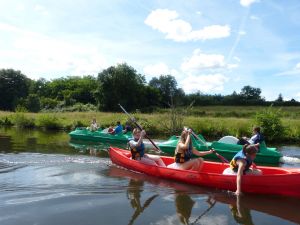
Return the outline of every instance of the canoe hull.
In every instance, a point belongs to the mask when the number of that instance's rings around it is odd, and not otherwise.
[[[77,127],[77,129],[69,133],[70,137],[73,139],[83,140],[88,141],[103,141],[110,142],[127,143],[129,138],[133,137],[132,136],[132,133],[130,132],[126,134],[122,134],[112,135],[105,132],[102,131],[104,130],[95,131],[93,132],[86,129],[78,129]]]
[[[236,191],[236,175],[223,175],[222,173],[224,169],[228,168],[228,164],[205,161],[201,172],[182,170],[173,169],[156,166],[147,165],[143,164],[138,161],[130,159],[130,152],[120,149],[111,147],[109,152],[112,162],[117,165],[131,170],[166,179],[170,179],[186,183],[195,185],[211,187],[225,190]],[[244,175],[242,181],[242,191],[246,193],[267,194],[267,195],[274,194],[278,195],[295,196],[300,198],[300,169],[277,168],[271,167],[261,167],[258,168],[262,170],[263,175],[259,176],[251,175]],[[168,165],[174,161],[173,157],[162,157],[163,161]]]

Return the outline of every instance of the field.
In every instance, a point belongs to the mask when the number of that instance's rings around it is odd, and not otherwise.
[[[241,136],[247,136],[251,135],[251,127],[256,124],[254,119],[257,112],[266,109],[266,107],[246,106],[248,107],[238,107],[213,106],[209,107],[196,107],[189,110],[184,117],[180,116],[176,119],[181,121],[184,126],[192,127],[197,132],[203,134],[207,139],[218,138],[226,135]],[[20,113],[6,112],[0,111],[0,125],[5,126],[11,126],[37,128],[50,129],[58,129],[71,130],[77,127],[84,127],[89,125],[92,118],[96,118],[98,123],[104,128],[115,124],[119,119],[123,125],[128,120],[127,116],[123,113],[95,112],[76,112],[54,113]],[[147,114],[135,113],[133,114],[146,130],[148,133],[157,137],[166,137],[172,134],[179,135],[179,129],[172,132],[169,127],[171,120],[171,114],[166,110],[162,109],[155,113]],[[273,107],[273,109],[280,110],[281,119],[286,131],[279,141],[299,143],[300,139],[300,107],[285,107],[277,108]]]

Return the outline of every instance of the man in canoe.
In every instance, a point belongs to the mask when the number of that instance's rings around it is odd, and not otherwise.
[[[120,122],[121,121],[117,121],[117,126],[114,128],[110,127],[108,130],[108,133],[111,134],[118,134],[122,133],[123,129],[123,127]]]
[[[236,174],[237,176],[236,183],[237,181],[237,189],[235,193],[236,195],[240,195],[242,193],[241,186],[242,180],[242,176],[245,174],[260,175],[261,171],[257,169],[252,169],[250,168],[256,156],[257,151],[258,151],[255,145],[246,145],[248,144],[244,145],[242,150],[237,153],[233,158],[230,163],[230,168],[225,169],[223,173],[224,174],[231,175]]]
[[[262,134],[261,133],[261,128],[257,126],[253,128],[253,135],[250,139],[246,137],[242,137],[239,141],[238,144],[242,145],[246,144],[250,144],[255,146],[258,150],[259,149],[259,145],[264,141],[264,138]]]
[[[136,127],[133,131],[133,140],[130,140],[129,143],[129,147],[131,151],[133,161],[134,160],[138,160],[145,164],[163,166],[161,167],[166,167],[165,163],[162,160],[159,156],[152,155],[148,155],[144,153],[145,151],[145,146],[143,142],[143,139],[146,134],[146,133],[143,129],[142,131],[137,128]]]
[[[213,150],[206,151],[204,152],[200,152],[193,148],[191,139],[191,135],[192,131],[189,129],[184,128],[184,129],[181,134],[180,139],[175,150],[175,163],[172,164],[167,167],[171,168],[189,170],[200,171],[203,165],[203,160],[202,158],[198,158],[192,159],[192,155],[201,156],[199,157],[214,153],[213,152]]]

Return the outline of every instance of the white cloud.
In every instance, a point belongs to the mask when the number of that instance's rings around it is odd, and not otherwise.
[[[241,30],[237,33],[240,35],[246,35],[246,32],[242,30]]]
[[[240,4],[244,7],[248,7],[252,4],[256,2],[259,2],[259,0],[240,0]]]
[[[151,12],[146,19],[145,23],[154,29],[166,34],[166,38],[169,39],[180,42],[184,42],[194,40],[194,41],[199,40],[215,39],[220,38],[224,38],[230,36],[230,27],[227,25],[221,26],[223,25],[215,25],[207,26],[199,30],[193,30],[191,24],[181,19],[177,19],[179,16],[176,11],[165,9],[158,9]]]
[[[150,77],[162,75],[171,75],[175,76],[179,74],[178,73],[176,70],[172,69],[169,68],[166,64],[161,62],[161,63],[154,64],[148,65],[143,68],[143,71],[147,77]]]
[[[299,91],[296,95],[296,100],[299,101],[300,101],[300,93]]]
[[[238,62],[241,62],[241,59],[239,57],[236,56],[232,58]]]
[[[298,63],[297,63],[295,67],[293,69],[282,72],[275,74],[276,76],[280,76],[295,75],[300,75],[300,62]]]
[[[46,16],[47,15],[49,15],[49,13],[44,6],[40,5],[35,5],[34,10],[39,13]]]
[[[200,76],[190,75],[188,76],[181,82],[183,90],[187,93],[193,93],[199,91],[208,93],[209,92],[213,92],[222,91],[224,88],[224,83],[228,81],[229,79],[225,76],[222,74],[211,74],[207,75],[198,75]]]
[[[250,18],[252,20],[260,20],[260,18],[254,15],[251,15]]]
[[[108,64],[105,58],[94,46],[74,40],[65,40],[52,38],[42,34],[20,29],[20,28],[5,24],[0,24],[0,32],[3,32],[11,38],[11,47],[0,52],[0,68],[12,68],[20,70],[25,74],[31,78],[36,79],[40,77],[55,74],[59,76],[64,75],[71,75],[96,74],[108,66]]]
[[[229,69],[237,67],[237,64],[226,64],[224,55],[218,54],[206,54],[201,52],[200,49],[196,49],[195,51],[194,49],[193,55],[189,58],[185,59],[181,66],[182,71],[191,73],[197,71],[205,69],[218,69],[222,68],[225,69]]]

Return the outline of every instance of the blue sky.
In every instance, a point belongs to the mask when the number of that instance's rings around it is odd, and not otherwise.
[[[111,1],[81,0],[42,1],[28,0],[0,0],[0,68],[11,68],[19,70],[34,80],[42,77],[49,79],[71,75],[96,75],[102,70],[110,66],[125,62],[132,66],[149,80],[153,77],[162,74],[171,74],[176,77],[179,86],[189,93],[199,91],[211,94],[231,94],[235,89],[238,93],[244,85],[262,88],[262,95],[268,100],[276,99],[280,92],[286,100],[294,98],[300,101],[300,0],[294,0],[169,0],[144,1],[140,0],[115,0]]]

